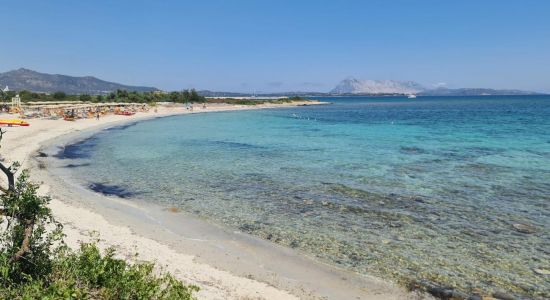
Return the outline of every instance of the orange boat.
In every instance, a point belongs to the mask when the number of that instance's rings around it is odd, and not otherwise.
[[[114,113],[116,114],[114,115],[120,115],[131,116],[135,114],[135,112],[125,111],[119,111]]]
[[[18,119],[0,119],[0,125],[6,125],[10,127],[13,126],[30,126],[30,124],[22,120]]]
[[[64,116],[63,120],[64,119],[66,121],[75,121],[75,118],[73,117],[68,116]]]

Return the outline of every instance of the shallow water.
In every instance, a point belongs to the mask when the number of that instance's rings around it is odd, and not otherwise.
[[[375,274],[407,284],[413,281],[424,280],[458,288],[463,291],[501,291],[527,297],[550,297],[550,278],[533,270],[550,268],[550,96],[530,96],[526,97],[422,97],[412,101],[404,98],[330,98],[334,105],[177,116],[147,121],[102,131],[92,138],[66,148],[59,156],[76,180],[96,191],[131,199],[135,197],[170,207],[175,206],[208,219],[275,242],[300,249],[321,259],[363,273]],[[519,232],[513,224],[528,224],[534,233]]]

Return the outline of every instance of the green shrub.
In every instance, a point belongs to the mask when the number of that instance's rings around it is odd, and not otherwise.
[[[193,294],[199,288],[195,286],[187,286],[167,273],[155,274],[154,264],[145,262],[130,264],[124,260],[115,258],[115,249],[109,248],[103,256],[95,243],[82,244],[79,250],[73,251],[63,244],[62,226],[55,221],[48,206],[51,198],[37,195],[38,185],[28,182],[29,174],[24,170],[14,188],[3,192],[0,196],[0,203],[2,214],[0,236],[0,299],[180,299],[187,300],[194,299]]]
[[[4,228],[0,232],[0,285],[17,284],[42,277],[51,271],[51,257],[54,250],[54,243],[61,243],[62,235],[62,226],[54,220],[47,205],[51,198],[37,195],[38,186],[28,181],[29,173],[23,170],[13,191],[3,193],[0,197],[3,217],[0,221]],[[46,230],[46,226],[55,228],[51,231]]]
[[[53,93],[53,98],[57,100],[62,100],[66,98],[67,96],[65,92],[60,91]]]
[[[298,101],[303,101],[308,99],[298,96],[292,96],[292,97],[285,99],[289,101],[287,102]]]
[[[82,94],[80,95],[79,96],[79,100],[81,101],[88,102],[86,101],[91,101],[92,99],[92,97],[90,95],[86,94]]]

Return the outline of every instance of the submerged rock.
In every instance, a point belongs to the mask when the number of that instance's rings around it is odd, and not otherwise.
[[[513,296],[509,294],[507,294],[503,292],[496,292],[492,294],[493,297],[497,299],[504,300],[516,300],[516,297]]]
[[[534,272],[539,275],[550,275],[550,270],[547,269],[537,268],[532,270],[534,271]]]
[[[112,185],[101,183],[92,183],[88,185],[89,188],[94,191],[102,194],[108,196],[117,196],[121,198],[130,198],[134,196],[139,194],[140,193],[130,191],[124,187],[116,185]]]
[[[259,229],[259,226],[255,224],[246,223],[239,226],[239,229],[244,232],[251,233]]]
[[[528,224],[518,223],[516,223],[512,225],[516,231],[527,234],[531,234],[537,232],[537,230],[535,226]]]
[[[425,290],[430,294],[437,298],[442,299],[467,299],[478,300],[478,298],[473,298],[465,293],[458,290],[454,288],[448,286],[444,286],[427,280],[420,280],[413,285]]]

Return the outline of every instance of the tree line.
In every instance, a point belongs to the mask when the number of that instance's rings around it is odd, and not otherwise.
[[[122,90],[121,89],[102,95],[92,95],[88,94],[70,95],[61,91],[53,93],[40,93],[23,90],[18,92],[12,91],[5,92],[0,90],[0,99],[3,101],[8,101],[17,94],[19,94],[22,102],[37,101],[80,101],[102,103],[106,102],[137,103],[167,102],[182,103],[202,103],[206,102],[206,98],[202,96],[194,89],[178,91],[174,91],[169,93],[159,92],[141,92]]]

